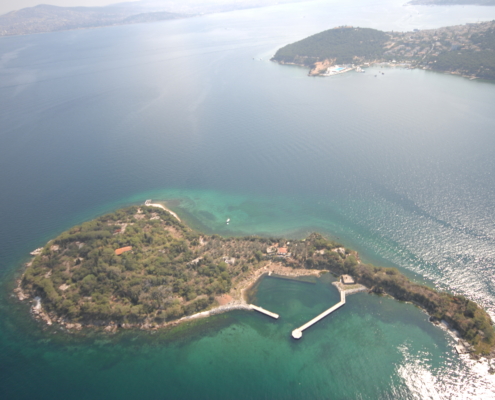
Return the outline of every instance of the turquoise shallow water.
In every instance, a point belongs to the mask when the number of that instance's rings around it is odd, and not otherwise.
[[[20,336],[2,359],[5,379],[19,384],[4,386],[5,398],[26,398],[35,390],[45,398],[67,396],[77,399],[86,399],[96,395],[100,398],[233,398],[326,398],[330,393],[335,399],[356,398],[367,399],[409,397],[412,393],[403,380],[412,369],[417,374],[423,371],[434,379],[457,361],[453,356],[443,331],[431,325],[425,315],[412,306],[399,303],[390,299],[364,294],[351,295],[344,307],[305,332],[302,340],[296,341],[289,336],[291,331],[338,301],[339,294],[326,278],[315,284],[301,283],[283,279],[265,278],[259,285],[253,302],[282,315],[277,321],[253,312],[234,312],[209,319],[171,332],[152,335],[138,332],[125,333],[109,338],[104,335],[76,339],[64,337],[62,332]],[[429,382],[418,382],[420,393],[427,393]],[[8,366],[20,364],[37,365],[24,370]],[[38,371],[58,371],[49,375]]]
[[[421,71],[374,68],[363,74],[346,74],[327,79],[310,79],[304,69],[280,66],[267,61],[278,47],[329,27],[347,24],[397,30],[417,29],[495,18],[495,8],[406,6],[395,0],[364,2],[319,1],[214,15],[180,21],[0,39],[0,398],[8,398],[256,398],[494,398],[495,381],[486,364],[475,364],[454,355],[448,334],[426,322],[428,317],[412,306],[364,294],[352,295],[344,308],[308,331],[298,344],[289,337],[291,329],[334,303],[337,295],[327,281],[312,285],[267,279],[260,285],[255,302],[282,315],[277,323],[257,314],[239,312],[223,315],[168,333],[127,332],[110,338],[97,335],[69,338],[57,329],[45,331],[28,317],[27,306],[17,304],[11,296],[12,283],[29,252],[69,227],[122,206],[141,203],[148,198],[164,201],[191,225],[203,231],[231,235],[261,234],[303,237],[314,230],[322,232],[359,251],[365,261],[398,267],[416,279],[464,294],[495,312],[494,120],[494,84]]]

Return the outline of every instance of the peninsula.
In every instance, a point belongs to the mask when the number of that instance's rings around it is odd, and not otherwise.
[[[489,315],[473,302],[462,296],[453,296],[413,282],[393,268],[382,268],[362,263],[357,253],[316,233],[303,240],[291,240],[253,236],[224,238],[218,235],[204,235],[188,227],[173,213],[165,207],[148,201],[145,205],[128,207],[71,228],[35,252],[15,290],[19,300],[31,300],[33,315],[49,324],[58,323],[72,331],[86,327],[99,327],[108,331],[124,328],[156,329],[188,319],[235,309],[254,309],[276,318],[276,314],[247,304],[244,297],[246,291],[263,275],[297,276],[316,275],[327,271],[366,286],[370,292],[389,295],[399,300],[412,302],[428,312],[433,322],[444,321],[463,338],[465,348],[476,355],[495,355],[495,333]]]
[[[385,32],[368,28],[358,28],[347,26],[339,27],[322,32],[281,48],[277,51],[271,60],[283,64],[291,64],[310,68],[309,76],[327,76],[352,70],[363,71],[362,69],[371,65],[386,63],[391,66],[399,66],[443,72],[465,76],[471,78],[495,79],[495,21],[491,21],[426,30],[415,30],[411,32]]]

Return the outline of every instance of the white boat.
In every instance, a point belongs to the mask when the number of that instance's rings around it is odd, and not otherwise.
[[[226,221],[226,224],[229,224],[230,220],[230,219],[229,217]]]

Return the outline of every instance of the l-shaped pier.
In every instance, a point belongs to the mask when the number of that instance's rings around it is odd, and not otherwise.
[[[300,339],[302,336],[302,332],[306,329],[313,325],[345,304],[346,300],[345,295],[345,291],[340,291],[341,297],[341,301],[322,313],[305,324],[298,328],[292,331],[292,337],[295,339]]]

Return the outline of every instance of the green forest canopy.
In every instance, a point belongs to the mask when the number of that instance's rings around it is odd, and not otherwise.
[[[364,57],[368,59],[379,58],[382,56],[384,51],[383,47],[389,36],[384,32],[369,28],[360,28],[342,27],[329,30],[316,34],[297,42],[285,46],[278,50],[273,58],[276,61],[288,63],[297,61],[301,61],[305,65],[311,65],[318,61],[329,59],[336,59],[336,64],[352,63],[355,57]]]

